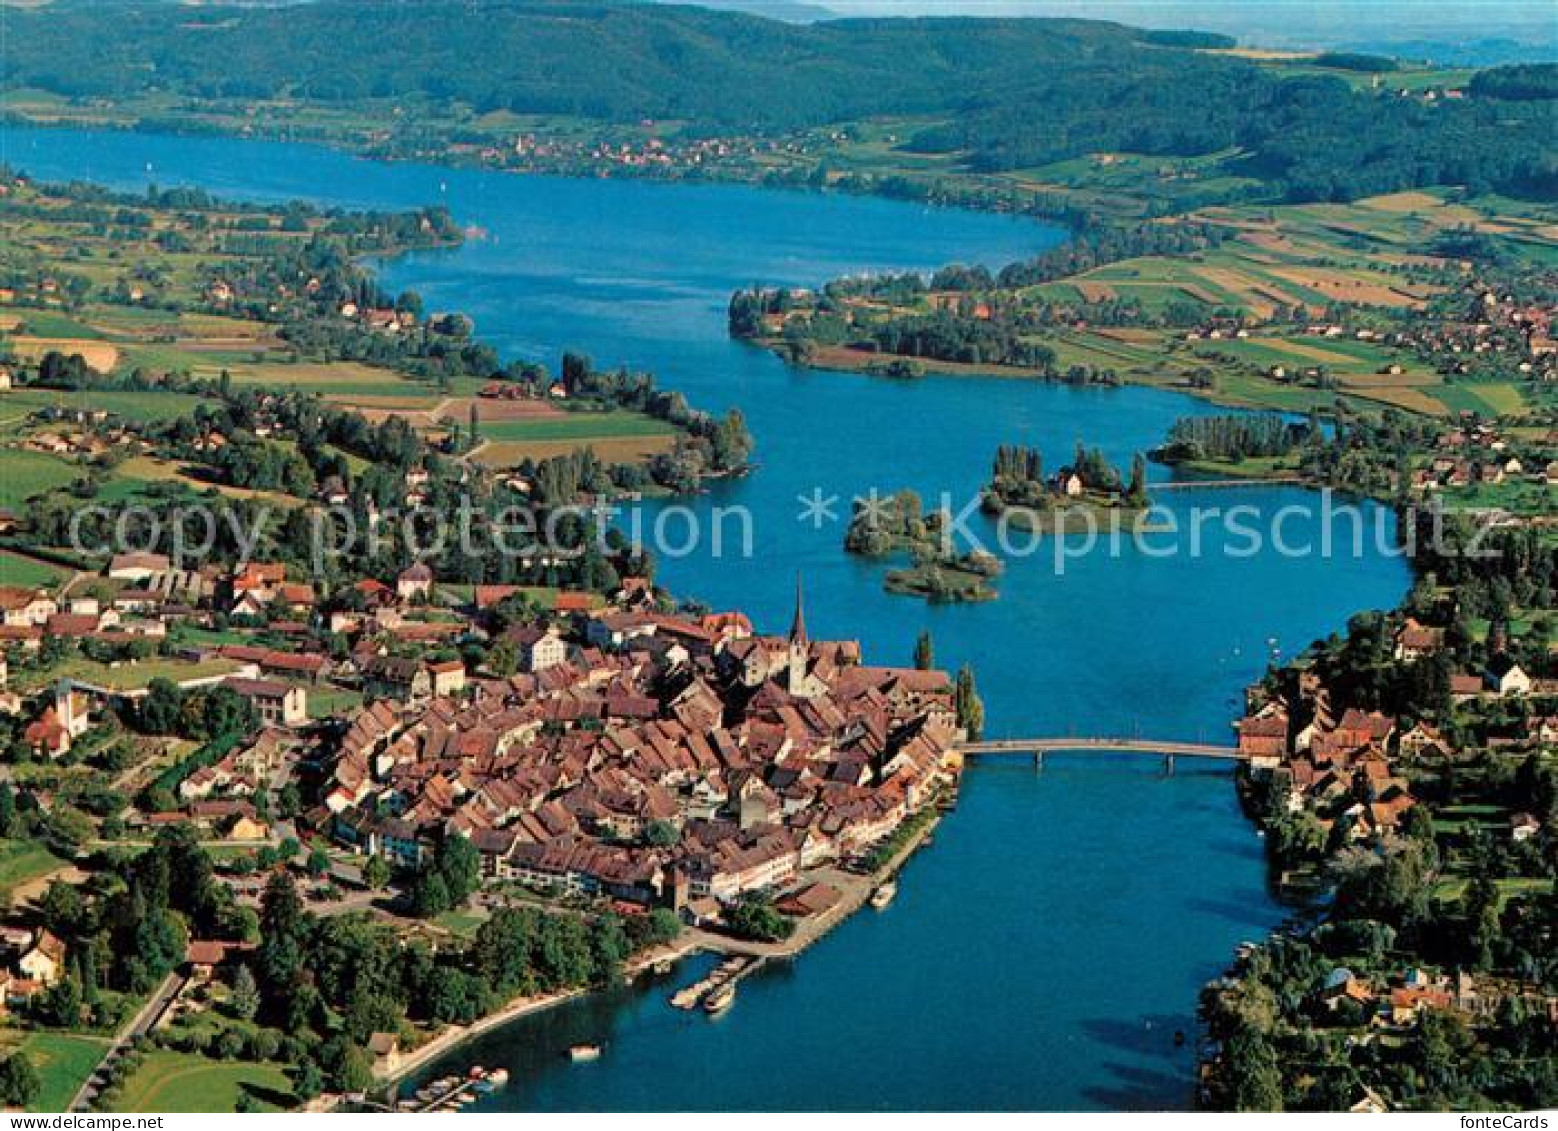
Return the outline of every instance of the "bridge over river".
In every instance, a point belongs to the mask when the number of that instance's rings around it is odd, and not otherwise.
[[[1246,761],[1247,757],[1236,748],[1228,745],[1135,737],[1095,737],[1057,736],[1049,737],[996,739],[963,743],[960,748],[965,758],[1028,757],[1041,764],[1046,753],[1054,752],[1096,754],[1150,755],[1163,757],[1166,769],[1172,771],[1175,758],[1183,757],[1234,763]]]

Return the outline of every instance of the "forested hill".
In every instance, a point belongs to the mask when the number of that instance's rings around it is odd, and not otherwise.
[[[63,93],[114,96],[156,90],[196,96],[299,97],[327,102],[419,95],[466,102],[481,110],[574,114],[605,119],[685,118],[722,126],[792,128],[879,114],[937,112],[959,103],[972,91],[993,91],[1031,78],[1038,68],[1070,64],[1123,68],[1167,79],[1184,60],[1145,49],[1135,30],[1100,22],[1004,20],[850,20],[803,26],[699,7],[586,0],[335,0],[269,9],[75,1],[6,15],[12,31],[0,67],[6,85],[36,86]],[[1231,74],[1247,68],[1208,61],[1205,68]]]
[[[1105,150],[1185,157],[1237,149],[1243,154],[1230,172],[1265,184],[1267,195],[1290,199],[1343,198],[1417,185],[1453,183],[1532,194],[1558,193],[1558,165],[1547,153],[1557,120],[1550,86],[1526,73],[1518,83],[1479,81],[1464,98],[1431,103],[1357,89],[1335,76],[1283,77],[1243,59],[1196,51],[1217,39],[1078,20],[893,19],[831,21],[802,26],[700,8],[577,0],[337,0],[271,9],[63,0],[42,10],[7,10],[7,50],[0,54],[0,87],[35,88],[75,97],[124,99],[156,94],[195,99],[292,99],[338,106],[383,100],[574,116],[606,122],[678,119],[693,129],[779,132],[879,116],[916,116],[933,122],[915,130],[907,146],[926,152],[960,154],[972,171],[1009,171]]]

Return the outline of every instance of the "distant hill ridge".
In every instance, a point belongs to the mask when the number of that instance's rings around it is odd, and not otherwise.
[[[919,131],[910,144],[922,151],[963,154],[973,171],[1015,170],[1104,150],[1184,156],[1230,151],[1246,154],[1230,172],[1265,185],[1256,195],[1325,200],[1436,182],[1547,192],[1558,172],[1545,150],[1555,124],[1552,99],[1504,100],[1499,82],[1486,82],[1452,106],[1373,96],[1324,74],[1283,79],[1245,60],[1194,50],[1224,41],[1194,33],[1148,32],[1111,23],[1066,19],[851,19],[797,25],[699,7],[576,0],[421,0],[415,3],[322,1],[282,8],[61,3],[39,11],[8,11],[8,48],[0,58],[0,88],[34,87],[73,96],[126,97],[162,91],[186,98],[290,98],[335,105],[390,99],[631,123],[643,118],[683,121],[696,131],[782,131],[878,116],[911,114],[944,122]]]

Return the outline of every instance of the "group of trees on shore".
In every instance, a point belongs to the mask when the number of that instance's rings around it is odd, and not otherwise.
[[[1286,456],[1313,436],[1318,437],[1318,425],[1312,422],[1308,425],[1292,423],[1278,413],[1184,417],[1171,425],[1165,445],[1157,451],[1157,458],[1171,463],[1206,459],[1239,462],[1246,459]]]
[[[680,928],[674,915],[661,911],[625,917],[506,908],[493,911],[468,944],[433,948],[367,916],[316,916],[307,910],[287,865],[276,867],[267,883],[258,914],[235,903],[230,889],[215,877],[212,858],[187,825],[163,827],[149,850],[109,862],[114,882],[96,890],[55,882],[39,901],[43,925],[65,941],[71,958],[64,976],[28,1008],[33,1021],[62,1029],[116,1024],[125,999],[107,990],[144,995],[183,961],[189,938],[213,938],[255,946],[250,954],[224,974],[231,988],[222,1011],[260,1029],[235,1031],[238,1041],[218,1037],[225,1054],[291,1062],[295,1091],[305,1100],[325,1088],[358,1091],[371,1083],[366,1043],[373,1031],[404,1031],[409,1024],[467,1023],[520,995],[612,983],[633,952],[673,939]],[[448,883],[438,911],[446,910],[469,873],[452,850],[440,854],[418,883]],[[0,1087],[12,1093],[25,1086],[24,1067],[0,1065]],[[181,1042],[187,1035],[170,1031],[167,1040]]]

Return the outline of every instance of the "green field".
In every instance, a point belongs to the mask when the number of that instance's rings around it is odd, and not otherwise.
[[[1519,386],[1512,383],[1475,383],[1448,384],[1432,390],[1432,396],[1453,412],[1470,411],[1492,416],[1515,415],[1525,412],[1526,407],[1524,396]]]
[[[36,1032],[25,1035],[16,1047],[30,1062],[40,1078],[41,1088],[37,1098],[28,1110],[42,1112],[64,1112],[81,1086],[91,1074],[107,1051],[108,1043],[105,1038],[48,1032]]]
[[[669,435],[675,431],[671,425],[641,414],[624,411],[579,412],[560,418],[479,423],[480,434],[489,440],[510,442],[525,441],[585,440],[604,438]]]
[[[126,663],[113,667],[80,657],[61,663],[48,673],[51,680],[65,677],[118,690],[132,690],[146,687],[153,679],[164,678],[177,682],[234,673],[241,667],[233,661],[219,659],[193,663],[171,659],[153,659]]]
[[[14,510],[18,509],[31,497],[63,488],[80,476],[79,470],[66,460],[49,454],[19,449],[0,449],[0,506]]]
[[[147,1055],[140,1067],[126,1081],[111,1107],[117,1112],[195,1112],[214,1113],[234,1111],[241,1096],[246,1093],[264,1109],[284,1109],[297,1102],[283,1068],[273,1063],[226,1062],[168,1050],[156,1050]]]
[[[8,898],[11,889],[54,871],[65,863],[40,842],[25,840],[0,839],[0,893]]]
[[[95,339],[103,337],[97,330],[81,321],[60,313],[38,309],[27,308],[14,310],[14,314],[20,322],[20,332],[30,336],[69,339]]]
[[[28,388],[0,395],[0,417],[7,418],[24,413],[55,406],[70,409],[102,409],[133,423],[142,423],[171,420],[191,414],[199,404],[210,402],[195,394],[155,391],[84,390],[74,391]]]
[[[65,573],[63,569],[40,560],[7,550],[0,550],[0,584],[33,588],[51,587],[59,583]],[[0,460],[0,469],[4,469],[4,462]]]

